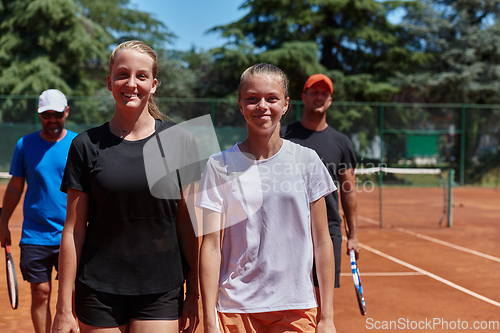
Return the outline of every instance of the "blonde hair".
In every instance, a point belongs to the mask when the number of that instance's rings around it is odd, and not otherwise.
[[[238,94],[240,95],[242,85],[245,80],[250,77],[256,75],[261,74],[265,74],[273,76],[276,80],[276,81],[282,85],[285,99],[289,98],[289,83],[288,79],[283,71],[278,67],[270,64],[264,63],[258,63],[246,69],[241,75],[239,84],[238,89]]]
[[[124,50],[135,50],[142,53],[147,54],[153,60],[153,64],[152,69],[153,78],[156,79],[159,69],[156,54],[153,49],[143,42],[136,40],[130,40],[132,41],[127,41],[120,44],[114,49],[110,57],[109,62],[109,70],[111,70],[115,62],[116,57],[118,53]],[[148,100],[148,111],[151,116],[156,119],[160,119],[165,120],[167,116],[161,112],[157,106],[154,101],[153,94],[150,94]]]

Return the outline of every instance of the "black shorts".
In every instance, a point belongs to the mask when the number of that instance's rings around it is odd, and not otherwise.
[[[182,312],[183,298],[183,288],[182,286],[166,293],[143,295],[117,295],[97,291],[78,281],[75,286],[75,309],[78,320],[87,325],[99,327],[117,327],[129,323],[131,319],[146,320],[176,320],[180,318]]]
[[[340,280],[341,264],[342,240],[342,236],[340,235],[331,235],[331,237],[333,244],[334,255],[335,269],[335,274],[334,287],[339,289],[340,285]],[[319,287],[316,270],[315,261],[313,261],[313,279],[314,285],[315,287]]]
[[[57,272],[58,270],[59,246],[32,245],[30,244],[20,244],[21,251],[20,266],[23,279],[31,283],[42,283],[51,281],[53,267]]]

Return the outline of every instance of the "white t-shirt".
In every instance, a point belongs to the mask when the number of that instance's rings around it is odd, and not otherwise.
[[[313,247],[311,230],[310,207],[311,203],[336,190],[335,186],[328,172],[315,151],[283,139],[283,145],[277,154],[265,160],[250,159],[241,152],[237,144],[228,150],[211,156],[208,161],[200,183],[197,199],[197,206],[225,214],[225,225],[222,248],[217,310],[221,312],[234,313],[251,313],[313,308],[317,306],[312,279]]]

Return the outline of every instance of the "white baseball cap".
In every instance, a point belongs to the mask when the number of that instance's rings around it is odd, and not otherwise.
[[[51,110],[59,112],[63,112],[68,104],[67,100],[65,96],[61,91],[54,89],[50,89],[43,92],[39,97],[38,109],[38,113],[44,112],[48,110]]]

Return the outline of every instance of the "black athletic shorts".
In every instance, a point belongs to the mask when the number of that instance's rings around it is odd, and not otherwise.
[[[340,279],[341,265],[342,245],[341,247],[342,241],[342,236],[340,235],[331,235],[331,240],[332,238],[334,252],[335,270],[335,274],[334,287],[339,289],[340,285]],[[317,277],[315,261],[313,261],[313,279],[314,285],[315,287],[319,287]]]
[[[30,244],[20,244],[21,251],[20,266],[23,279],[31,283],[42,283],[51,281],[53,267],[57,272],[58,270],[59,246],[32,245]]]
[[[87,325],[99,327],[117,327],[129,323],[131,319],[146,320],[176,320],[180,318],[182,312],[183,298],[183,288],[182,286],[166,293],[143,295],[118,295],[100,292],[93,289],[82,283],[77,281],[75,287],[75,309],[78,320]]]

